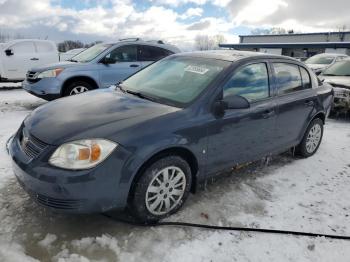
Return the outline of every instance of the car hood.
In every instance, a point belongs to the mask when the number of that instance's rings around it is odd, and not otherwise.
[[[337,87],[350,88],[350,77],[348,76],[326,76],[322,75],[321,74],[320,79],[323,80],[328,83],[335,87]]]
[[[329,65],[321,64],[307,64],[308,67],[313,70],[318,70],[327,68]]]
[[[42,72],[48,70],[59,68],[67,68],[71,67],[84,65],[86,63],[81,63],[65,61],[61,61],[63,62],[60,62],[49,64],[45,66],[35,67],[30,69],[30,71],[37,72]]]
[[[48,144],[55,145],[59,145],[65,142],[79,139],[90,138],[110,138],[115,136],[118,132],[131,127],[135,127],[151,119],[179,110],[178,108],[172,107],[136,97],[132,95],[109,89],[93,91],[70,97],[59,99],[44,105],[38,108],[25,120],[24,125],[30,134],[34,136]]]

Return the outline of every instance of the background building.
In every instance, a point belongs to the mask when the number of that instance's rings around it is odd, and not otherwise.
[[[239,50],[255,51],[276,54],[280,54],[295,57],[309,57],[321,53],[338,53],[350,55],[350,31],[344,32],[334,32],[312,33],[301,33],[281,34],[259,35],[244,35],[240,36],[240,43],[236,44],[220,44],[219,47],[231,48]]]

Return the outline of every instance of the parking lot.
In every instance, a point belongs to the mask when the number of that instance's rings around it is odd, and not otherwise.
[[[0,177],[0,261],[137,261],[143,260],[163,261],[209,261],[347,261],[350,254],[350,242],[323,238],[298,237],[287,235],[271,235],[259,233],[250,233],[215,231],[175,227],[139,227],[118,223],[98,214],[77,216],[57,214],[51,212],[35,204],[19,186],[12,172],[10,159],[7,155],[5,148],[6,141],[16,130],[26,115],[32,110],[46,102],[30,95],[21,90],[0,91],[1,100],[0,105]],[[344,235],[350,235],[350,203],[348,197],[350,182],[350,131],[349,120],[339,119],[331,119],[326,123],[323,143],[316,155],[308,159],[295,159],[290,152],[278,156],[274,156],[268,161],[257,162],[228,174],[223,175],[215,181],[209,181],[196,194],[191,196],[181,211],[167,220],[230,226],[241,226],[278,229]]]

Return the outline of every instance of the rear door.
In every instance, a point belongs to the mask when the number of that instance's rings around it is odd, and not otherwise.
[[[278,112],[276,122],[276,142],[281,150],[298,144],[309,121],[317,101],[317,94],[316,90],[312,88],[311,78],[307,70],[303,67],[296,64],[284,62],[273,62],[274,76],[277,94],[278,98],[277,107]]]
[[[276,106],[272,91],[270,87],[270,80],[269,67],[267,61],[258,61],[253,63],[242,66],[236,70],[224,86],[222,91],[224,102],[226,96],[234,94],[244,97],[250,102],[250,108],[244,109],[234,109],[226,110],[224,116],[219,118],[215,118],[208,126],[208,174],[210,175],[216,172],[242,162],[251,161],[270,153],[274,146],[275,127],[276,115]]]
[[[138,48],[138,56],[140,63],[141,61],[142,68],[143,68],[154,62],[159,60],[163,58],[172,54],[174,53],[170,51],[159,47],[144,45],[139,45]]]
[[[116,48],[107,54],[105,57],[107,57],[109,61],[112,61],[112,63],[106,64],[100,63],[98,64],[100,80],[101,87],[108,87],[121,81],[128,77],[136,72],[141,69],[141,63],[137,61],[137,45],[125,45]]]
[[[19,42],[14,44],[8,48],[12,51],[13,54],[8,56],[6,54],[3,56],[4,62],[3,62],[5,74],[5,78],[17,80],[24,79],[26,74],[29,69],[37,65],[37,55],[35,49],[34,43],[31,41],[25,41]]]

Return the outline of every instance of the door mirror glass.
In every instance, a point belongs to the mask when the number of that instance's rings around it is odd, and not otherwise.
[[[10,49],[6,49],[5,52],[6,55],[9,56],[10,56],[14,55],[13,51]]]
[[[237,95],[229,95],[224,98],[223,102],[224,109],[246,109],[250,107],[250,105],[249,101],[245,98],[241,96]]]

